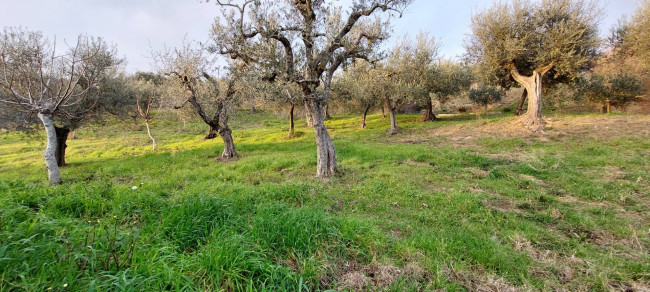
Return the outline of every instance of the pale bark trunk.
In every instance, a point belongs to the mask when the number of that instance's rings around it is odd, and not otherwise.
[[[529,130],[533,132],[543,132],[545,124],[545,122],[542,116],[542,74],[536,71],[534,71],[532,78],[532,82],[525,87],[528,92],[528,108],[526,112],[522,117],[522,121],[525,127]]]
[[[290,105],[289,116],[289,122],[290,126],[289,133],[286,135],[289,137],[293,136],[295,126],[294,123],[294,110],[295,106],[293,103]]]
[[[526,112],[522,117],[521,120],[525,128],[536,133],[543,133],[545,123],[542,115],[542,78],[544,74],[552,68],[554,64],[552,63],[546,66],[534,70],[532,76],[524,76],[520,75],[514,63],[511,63],[511,74],[515,80],[525,88],[527,92],[528,104],[528,108]]]
[[[76,128],[72,133],[72,135],[71,139],[75,140],[79,138],[77,136],[76,134],[76,130],[77,132]]]
[[[388,134],[392,134],[391,135],[398,133],[400,129],[397,124],[396,117],[396,108],[394,107],[390,107],[390,112],[389,110],[390,115],[390,119],[391,125],[390,129],[388,130]]]
[[[309,127],[313,127],[314,125],[311,114],[310,115],[310,110],[306,103],[305,104],[305,109],[306,125]]]
[[[57,145],[55,154],[58,167],[62,167],[67,165],[65,161],[65,155],[67,146],[67,142],[68,136],[70,132],[70,129],[65,127],[56,127],[55,125],[55,130],[57,138]]]
[[[158,150],[158,146],[157,141],[152,135],[150,127],[150,122],[147,120],[145,120],[146,130],[147,128],[147,133],[149,137],[152,141],[152,144],[153,150]]]
[[[44,152],[45,163],[47,168],[48,174],[48,178],[51,185],[59,185],[62,181],[59,168],[57,164],[56,157],[57,139],[56,132],[53,120],[53,116],[50,112],[49,114],[39,113],[38,116],[42,122],[44,126],[46,132],[47,140],[47,144],[46,148]]]
[[[517,116],[521,116],[522,112],[523,112],[523,108],[527,95],[527,91],[528,90],[524,89],[521,96],[518,106],[515,112],[516,117]]]
[[[305,101],[305,106],[308,110],[308,114],[313,122],[317,147],[317,177],[323,178],[335,174],[337,170],[337,157],[334,145],[324,124],[323,105],[320,101],[314,98],[307,98]]]
[[[222,158],[229,159],[237,157],[238,155],[235,149],[234,145],[234,141],[232,137],[232,131],[226,126],[227,127],[222,127],[219,129],[219,133],[222,138],[224,145],[224,149],[221,156]]]
[[[229,159],[237,157],[238,155],[235,149],[234,142],[232,136],[232,132],[228,125],[228,119],[229,119],[227,106],[222,103],[218,118],[219,120],[219,124],[218,133],[222,138],[224,145],[224,149],[221,157],[225,159]]]
[[[361,126],[364,130],[367,126],[366,125],[366,120],[367,114],[370,108],[368,105],[365,110],[362,116],[361,122]]]
[[[386,114],[384,113],[387,111],[387,107],[388,106],[384,105],[382,107],[382,118],[384,119],[386,118]]]
[[[431,99],[429,98],[425,106],[425,111],[422,120],[425,122],[429,121],[433,121],[437,120],[437,117],[434,115],[433,110],[433,105]]]

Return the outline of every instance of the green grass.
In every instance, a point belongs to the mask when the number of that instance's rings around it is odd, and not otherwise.
[[[197,123],[184,124],[169,118],[157,120],[152,126],[161,150],[152,152],[143,127],[110,121],[107,126],[85,127],[78,131],[79,140],[68,140],[67,167],[62,168],[64,185],[48,187],[42,159],[43,134],[0,133],[0,291],[141,291],[286,291],[366,288],[370,290],[411,291],[443,289],[459,291],[504,285],[533,290],[600,290],[647,287],[650,280],[650,212],[649,197],[650,141],[641,135],[588,138],[570,134],[561,138],[481,136],[466,144],[450,144],[450,137],[436,132],[456,128],[471,129],[483,124],[496,125],[510,119],[503,114],[485,116],[479,123],[470,115],[452,116],[435,123],[420,123],[414,115],[399,116],[402,133],[387,137],[388,122],[377,115],[369,116],[367,130],[360,130],[357,116],[340,116],[327,123],[337,148],[341,173],[325,181],[315,178],[316,154],[312,129],[299,125],[293,138],[286,138],[286,122],[269,114],[238,114],[231,125],[240,159],[225,162],[216,160],[223,148],[220,139],[202,141],[207,126]],[[356,282],[351,280],[354,273],[366,275]]]

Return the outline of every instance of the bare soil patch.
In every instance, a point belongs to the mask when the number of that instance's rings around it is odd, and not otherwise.
[[[591,116],[573,117],[569,116],[553,117],[546,117],[546,126],[544,134],[535,134],[523,128],[520,119],[516,117],[507,118],[494,122],[478,122],[474,124],[468,124],[452,125],[435,128],[423,133],[411,134],[402,134],[397,141],[403,143],[418,143],[429,141],[433,138],[444,138],[435,140],[440,144],[464,146],[474,145],[479,138],[520,138],[532,142],[542,142],[554,140],[561,140],[572,137],[600,140],[611,140],[626,136],[650,137],[650,116],[646,115],[613,116],[608,115],[601,116]]]

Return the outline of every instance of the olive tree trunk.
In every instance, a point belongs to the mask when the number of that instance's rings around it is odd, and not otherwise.
[[[522,122],[525,128],[536,133],[543,133],[545,123],[542,114],[542,79],[544,74],[554,66],[553,62],[547,66],[534,70],[532,76],[524,76],[520,75],[513,63],[511,70],[511,74],[515,80],[525,88],[527,92],[528,106],[526,113],[522,117]]]
[[[310,110],[306,102],[305,104],[305,109],[306,125],[309,127],[313,127],[314,125],[311,114],[310,115]]]
[[[57,145],[55,154],[56,158],[57,164],[60,167],[67,165],[65,161],[65,156],[67,145],[67,141],[69,134],[71,131],[68,127],[56,127],[55,125],[55,129],[57,141]]]
[[[47,145],[44,153],[45,163],[47,168],[48,174],[48,178],[51,185],[59,185],[62,181],[59,168],[57,162],[56,158],[57,140],[56,132],[53,120],[53,115],[50,113],[39,113],[38,116],[41,121],[42,122],[46,132],[47,141]]]
[[[289,111],[289,132],[287,135],[287,137],[292,137],[294,132],[295,125],[294,120],[294,111],[295,105],[292,103],[291,103]]]
[[[516,116],[521,116],[521,115],[523,111],[523,107],[525,103],[527,95],[527,91],[528,90],[524,89],[521,96],[516,110],[515,113]]]
[[[432,98],[428,98],[428,99],[425,106],[425,111],[422,120],[424,122],[433,121],[437,120],[437,117],[434,115],[432,106],[433,107],[431,99]]]
[[[392,135],[397,133],[401,130],[400,129],[397,124],[396,117],[396,108],[391,106],[389,109],[390,117],[390,124],[391,126],[389,130],[388,129],[388,134]]]
[[[219,128],[219,135],[221,136],[224,143],[224,149],[221,156],[222,158],[229,159],[237,157],[238,155],[235,149],[234,145],[234,141],[232,137],[232,133],[231,129],[227,126]]]
[[[228,124],[229,116],[228,112],[228,108],[225,103],[220,105],[220,109],[218,119],[219,123],[218,130],[219,135],[221,136],[224,144],[224,149],[222,153],[221,157],[225,159],[229,159],[237,157],[238,155],[235,149],[234,142],[232,136],[232,132]]]
[[[152,141],[152,144],[153,150],[158,150],[158,146],[156,138],[152,136],[152,135],[150,127],[150,122],[149,120],[145,120],[146,130],[147,128],[147,133],[149,137]]]
[[[327,120],[331,120],[332,118],[329,113],[329,106],[327,105],[325,105],[325,118],[323,119]]]
[[[361,121],[361,128],[365,129],[367,127],[366,124],[366,118],[370,108],[370,105],[369,107],[368,105],[363,113]]]
[[[335,148],[331,138],[324,124],[324,107],[322,102],[315,98],[307,98],[305,101],[305,106],[308,110],[307,113],[310,117],[313,123],[313,128],[314,128],[317,147],[317,177],[327,177],[337,172],[337,156]]]
[[[210,125],[208,134],[204,137],[204,141],[205,140],[213,139],[217,137],[217,128],[214,126]]]

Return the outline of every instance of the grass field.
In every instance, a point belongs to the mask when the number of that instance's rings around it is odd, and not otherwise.
[[[478,122],[474,116],[451,116],[434,123],[420,123],[417,116],[400,116],[401,133],[387,137],[388,121],[375,114],[369,117],[367,130],[359,130],[357,116],[339,116],[327,123],[338,151],[341,174],[325,181],[315,178],[316,154],[312,130],[300,125],[293,138],[286,138],[286,122],[269,114],[238,114],[231,126],[240,158],[234,161],[216,160],[222,149],[221,140],[202,141],[206,126],[159,120],[152,127],[159,139],[160,151],[152,151],[145,131],[129,122],[82,128],[68,144],[67,167],[62,169],[64,185],[49,188],[42,158],[44,140],[41,134],[0,133],[0,291],[302,291],[314,290],[465,291],[515,291],[519,290],[598,291],[616,290],[649,291],[650,280],[650,116],[550,116],[546,135],[534,136],[520,130],[514,118],[500,114],[485,116]]]

